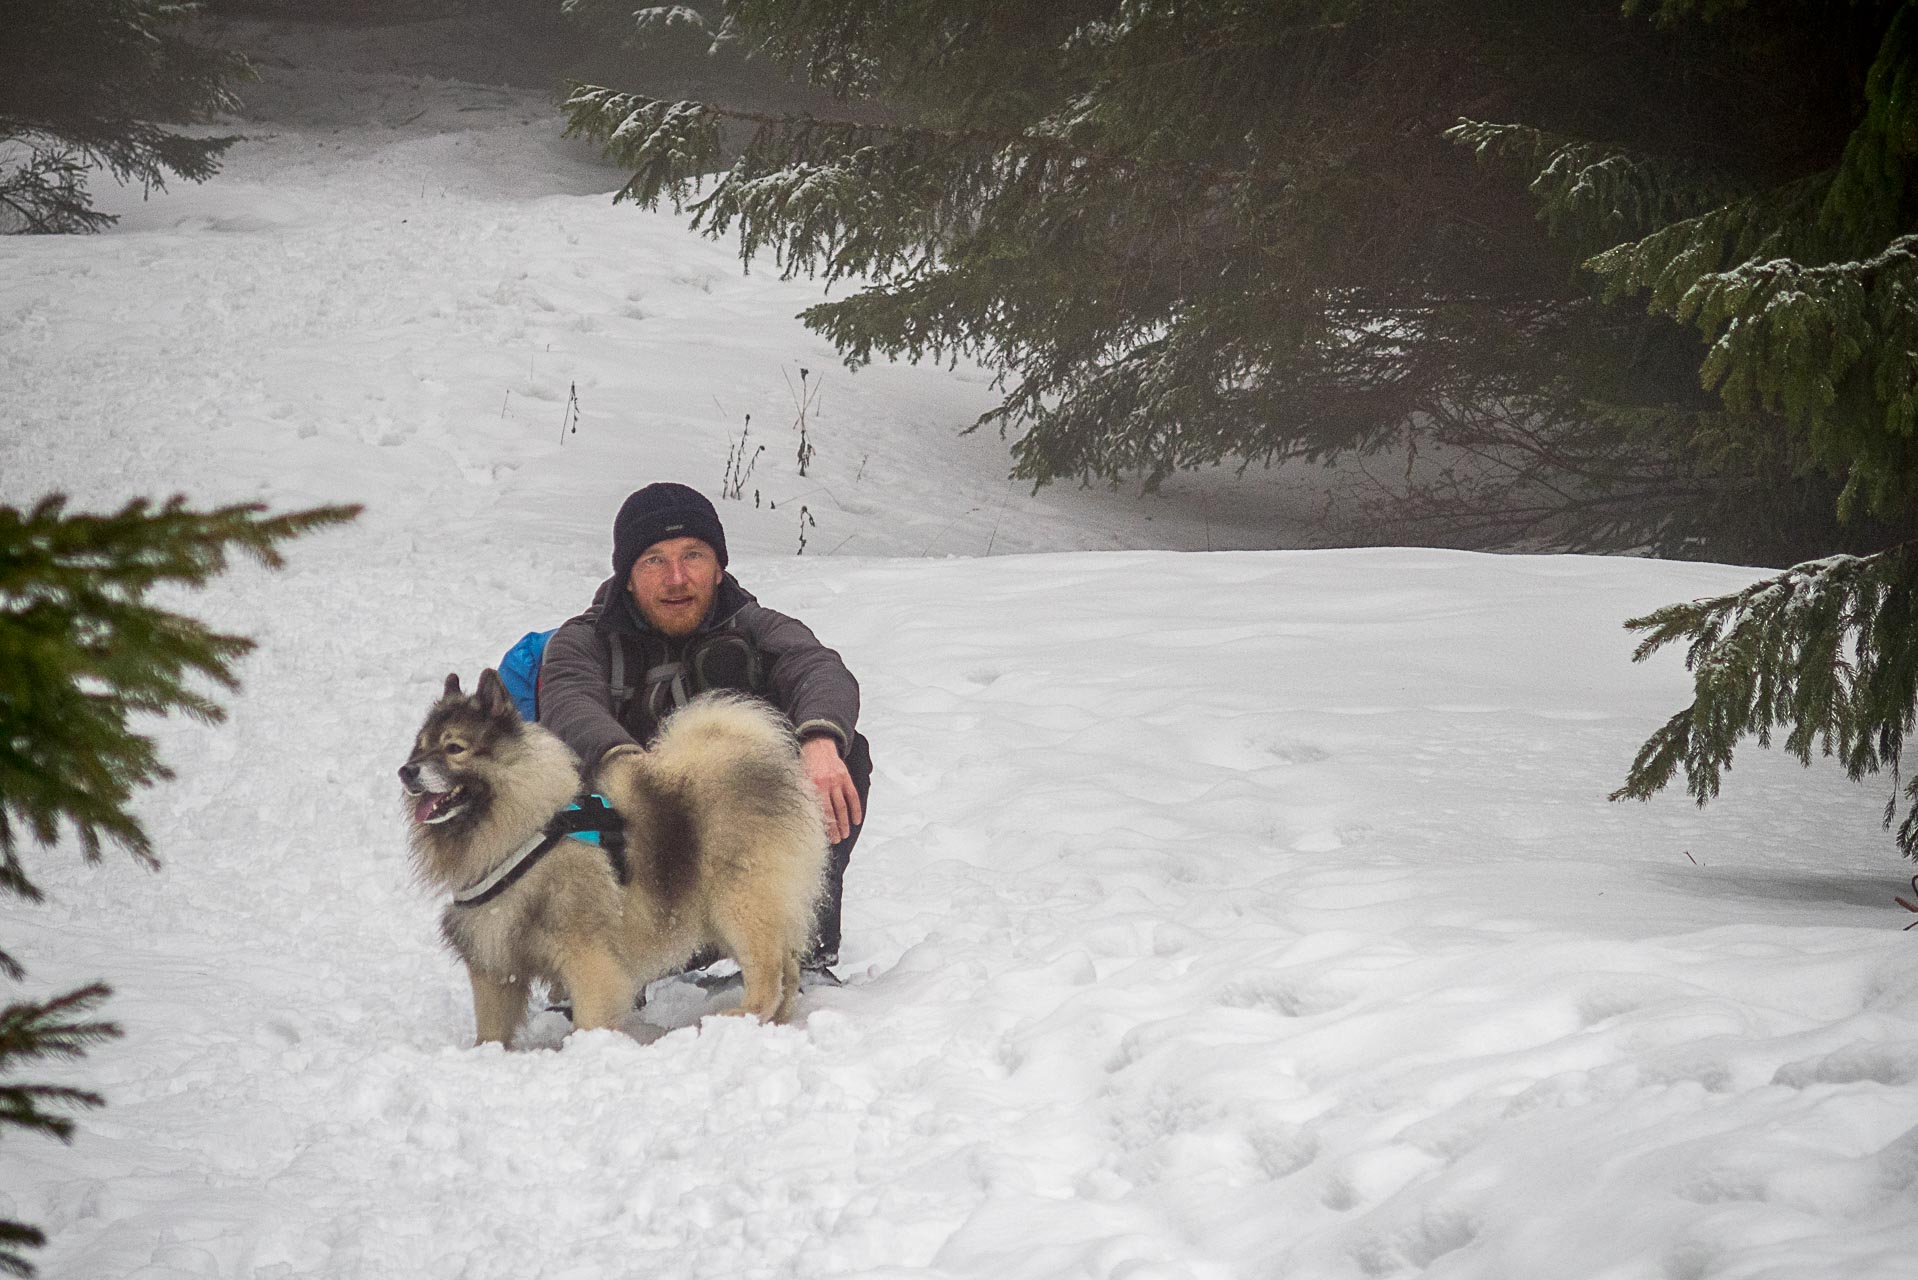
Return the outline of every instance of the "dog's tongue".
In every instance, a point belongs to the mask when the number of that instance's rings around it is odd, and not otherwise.
[[[422,795],[416,804],[415,815],[416,822],[426,823],[449,797],[450,793],[433,793],[429,792]]]

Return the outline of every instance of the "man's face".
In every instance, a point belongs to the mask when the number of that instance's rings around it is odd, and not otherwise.
[[[629,576],[628,590],[643,616],[658,631],[675,640],[692,634],[706,617],[723,574],[716,552],[707,542],[693,537],[676,537],[647,546],[635,562]]]

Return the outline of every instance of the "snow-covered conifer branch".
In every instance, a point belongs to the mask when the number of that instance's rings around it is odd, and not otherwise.
[[[1836,758],[1853,780],[1888,769],[1897,777],[1905,740],[1918,722],[1918,669],[1902,643],[1918,623],[1918,543],[1867,556],[1838,555],[1804,563],[1727,595],[1668,606],[1625,624],[1646,634],[1633,655],[1639,662],[1684,639],[1696,697],[1643,745],[1615,798],[1649,799],[1683,767],[1689,792],[1701,805],[1717,795],[1736,744],[1749,736],[1765,747],[1781,728],[1784,748],[1805,765],[1817,754]],[[1897,836],[1904,855],[1918,860],[1918,825],[1909,813]],[[1918,780],[1906,790],[1907,803],[1918,802]]]

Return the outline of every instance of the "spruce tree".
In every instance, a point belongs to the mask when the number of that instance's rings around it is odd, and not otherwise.
[[[785,116],[579,85],[568,102],[569,126],[633,172],[619,198],[683,207],[709,235],[738,234],[742,257],[856,289],[802,314],[855,365],[877,356],[975,356],[999,371],[1003,403],[975,424],[1014,434],[1014,474],[1033,480],[1141,477],[1149,488],[1179,469],[1325,459],[1404,443],[1445,446],[1457,458],[1399,514],[1426,541],[1744,555],[1783,564],[1830,533],[1826,481],[1774,438],[1767,413],[1725,411],[1696,387],[1697,339],[1680,324],[1604,305],[1576,265],[1589,249],[1537,223],[1521,192],[1443,138],[1464,114],[1498,107],[1560,119],[1631,115],[1635,131],[1665,115],[1733,134],[1748,113],[1726,99],[1749,89],[1785,106],[1729,145],[1761,149],[1780,132],[1817,134],[1828,57],[1796,55],[1760,33],[1666,57],[1663,33],[1621,17],[1615,0],[1536,5],[1504,0],[1080,0],[1067,4],[997,0],[728,0],[706,37],[784,66],[840,99],[836,113]],[[661,5],[623,20],[627,31],[683,45],[698,13]],[[577,12],[622,8],[608,0],[569,0]]]
[[[1772,172],[1729,166],[1699,149],[1660,151],[1523,124],[1460,123],[1452,137],[1483,155],[1520,164],[1548,222],[1561,234],[1605,246],[1585,262],[1610,299],[1640,303],[1652,314],[1694,327],[1706,344],[1697,377],[1731,415],[1763,415],[1787,448],[1834,481],[1833,514],[1839,522],[1908,521],[1918,509],[1918,4],[1858,2],[1837,16],[1829,5],[1750,6],[1725,0],[1666,0],[1633,8],[1677,41],[1710,38],[1727,27],[1839,21],[1854,62],[1852,97],[1839,105],[1850,126],[1828,150],[1782,155]],[[1821,556],[1727,596],[1671,606],[1626,624],[1646,633],[1638,657],[1686,641],[1696,696],[1645,743],[1616,797],[1649,798],[1682,772],[1700,805],[1717,794],[1738,743],[1783,732],[1785,748],[1808,765],[1815,753],[1835,757],[1854,780],[1888,768],[1896,778],[1918,703],[1918,543],[1903,542],[1868,555]],[[1904,855],[1918,859],[1918,808],[1909,808],[1895,838]],[[1908,805],[1918,805],[1918,779],[1903,789]],[[1897,816],[1896,792],[1884,813],[1888,826]]]
[[[1621,794],[1650,795],[1684,767],[1702,801],[1742,737],[1785,728],[1791,750],[1828,749],[1857,774],[1896,766],[1913,705],[1903,674],[1918,658],[1897,617],[1918,570],[1898,546],[1918,532],[1918,77],[1910,0],[1572,0],[1547,6],[1512,0],[1071,0],[726,0],[706,36],[778,62],[840,98],[835,115],[772,115],[578,85],[568,102],[569,126],[633,172],[619,198],[683,208],[710,235],[737,234],[743,258],[857,287],[802,314],[847,357],[974,355],[999,370],[1005,401],[975,424],[1015,429],[1016,475],[1160,478],[1205,463],[1313,460],[1399,441],[1447,446],[1462,461],[1410,496],[1451,542],[1643,551],[1776,565],[1837,552],[1737,595],[1635,620],[1651,649],[1691,636],[1700,698],[1648,743]],[[632,27],[684,37],[697,15],[680,6],[641,11]],[[1900,847],[1918,857],[1918,832],[1907,822]]]
[[[201,121],[237,105],[230,87],[252,75],[242,56],[198,43],[187,30],[198,6],[173,0],[0,0],[0,231],[54,233],[98,231],[115,219],[92,208],[86,182],[93,171],[103,167],[122,183],[138,182],[145,190],[163,189],[169,175],[200,182],[218,170],[218,156],[238,138],[192,136],[166,127],[166,123]]]
[[[204,680],[231,691],[238,686],[231,667],[254,646],[244,637],[216,632],[188,616],[147,603],[154,588],[202,585],[225,568],[230,551],[242,551],[270,567],[281,564],[278,545],[302,533],[352,518],[358,508],[326,507],[275,516],[252,504],[194,512],[178,497],[157,508],[138,500],[109,515],[70,514],[58,494],[25,511],[0,505],[0,892],[37,902],[41,896],[18,855],[23,837],[47,846],[69,828],[90,861],[110,842],[148,865],[158,865],[149,837],[127,807],[134,790],[171,777],[149,737],[132,728],[133,715],[182,713],[205,722],[219,722],[224,712],[194,684]],[[0,1011],[0,1126],[16,1126],[67,1140],[74,1126],[63,1112],[102,1104],[98,1095],[72,1087],[18,1083],[11,1077],[25,1062],[48,1057],[72,1058],[120,1031],[91,1016],[110,991],[94,984],[47,1000],[12,1002]],[[43,1233],[24,1223],[0,1220],[0,1273],[29,1276],[33,1270],[23,1250],[44,1243]],[[15,958],[0,949],[0,972],[17,982],[25,976]]]
[[[977,356],[1002,371],[1005,402],[978,424],[1022,431],[1014,445],[1017,474],[1036,480],[1141,474],[1150,486],[1176,470],[1215,462],[1319,457],[1377,444],[1447,395],[1484,402],[1513,387],[1490,361],[1465,371],[1430,358],[1442,342],[1514,345],[1565,277],[1520,205],[1450,154],[1439,133],[1474,95],[1473,34],[1416,3],[1301,0],[1257,6],[1226,0],[1157,3],[734,1],[713,35],[795,70],[845,103],[836,117],[766,115],[581,86],[567,103],[571,127],[634,172],[621,198],[674,202],[714,236],[738,231],[743,259],[768,252],[784,273],[866,282],[852,296],[810,308],[803,317],[856,364],[876,356]],[[688,10],[641,12],[639,29],[683,39]],[[707,192],[695,184],[736,143],[740,154]]]

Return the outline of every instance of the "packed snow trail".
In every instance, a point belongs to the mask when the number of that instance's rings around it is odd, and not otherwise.
[[[951,435],[989,399],[974,371],[885,367],[845,376],[789,318],[811,291],[754,276],[671,220],[605,204],[616,178],[557,145],[544,106],[523,93],[321,65],[317,37],[270,28],[285,121],[234,149],[222,179],[136,205],[107,237],[0,241],[0,502],[63,487],[94,507],[140,492],[369,504],[359,523],[300,542],[281,574],[243,566],[179,605],[260,641],[226,726],[154,725],[177,779],[138,801],[166,868],[156,875],[63,848],[30,855],[46,904],[0,903],[0,926],[39,995],[105,977],[126,1039],[41,1073],[105,1093],[71,1148],[12,1134],[0,1143],[0,1211],[46,1227],[51,1278],[1092,1277],[1905,1277],[1918,1240],[1918,963],[1894,900],[1907,873],[1875,819],[1885,791],[1748,748],[1716,803],[1607,804],[1637,744],[1688,695],[1676,657],[1633,667],[1623,617],[1752,581],[1753,570],[1626,560],[1385,550],[1185,554],[1226,504],[1051,491],[1005,499],[1003,445]],[[704,1019],[715,1000],[666,987],[627,1032],[574,1036],[543,1014],[515,1052],[473,1048],[464,975],[434,939],[437,905],[409,878],[395,768],[448,669],[472,676],[522,633],[576,612],[605,571],[610,517],[627,490],[657,477],[716,484],[746,410],[782,445],[785,373],[828,377],[817,474],[770,448],[757,473],[780,508],[721,502],[740,579],[840,649],[862,681],[876,765],[870,820],[849,877],[844,989],[814,992],[791,1029]],[[815,484],[822,539],[795,558],[795,514]],[[1236,533],[1278,547],[1302,526],[1286,518]],[[569,387],[584,407],[579,435],[558,439]],[[334,87],[325,117],[287,82]]]

